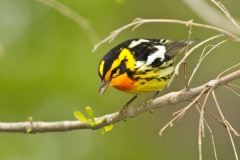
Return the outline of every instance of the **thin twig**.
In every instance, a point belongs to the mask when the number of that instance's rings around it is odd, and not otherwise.
[[[212,89],[213,88],[208,87],[207,89],[209,90],[205,98],[200,112],[199,125],[198,139],[199,149],[199,160],[202,160],[202,138],[201,134],[205,135],[204,134],[204,125],[203,121],[204,117],[203,114],[204,116],[204,109],[208,98],[210,93],[211,93]]]
[[[206,111],[208,113],[222,125],[226,128],[227,128],[226,124],[215,115],[206,108],[204,108]],[[240,134],[227,122],[229,129],[235,134],[233,135],[240,136]],[[198,101],[197,103],[200,105],[201,105]]]
[[[176,74],[177,75],[179,72],[179,68],[180,66],[183,62],[190,54],[192,52],[199,47],[208,42],[215,39],[220,37],[224,35],[222,34],[218,35],[217,35],[209,38],[204,41],[203,41],[200,43],[191,48],[180,61],[176,66],[174,72],[174,73],[167,86],[168,87],[169,87],[173,80]]]
[[[205,109],[207,113],[208,113],[222,125],[225,127],[227,126],[215,115],[206,108]]]
[[[213,89],[212,94],[212,95],[218,110],[220,115],[222,119],[222,120],[226,126],[230,139],[232,145],[236,160],[238,160],[238,157],[236,149],[232,136],[229,128],[229,124],[226,120],[221,110],[216,97]]]
[[[169,126],[177,119],[180,117],[182,117],[183,113],[184,115],[185,113],[194,103],[198,101],[198,100],[204,92],[208,90],[208,88],[204,88],[206,89],[202,90],[200,94],[187,106],[182,109],[181,112],[170,121],[160,130],[159,135],[160,136],[162,136],[163,131]]]
[[[240,42],[240,38],[233,34],[229,32],[219,28],[212,26],[198,23],[194,23],[189,21],[185,21],[169,19],[146,19],[136,18],[134,21],[112,32],[111,33],[108,37],[96,44],[93,49],[92,52],[96,51],[99,46],[104,43],[108,41],[110,41],[114,39],[119,33],[126,29],[130,27],[134,27],[132,28],[135,29],[141,25],[147,23],[175,23],[184,25],[188,26],[191,22],[191,26],[194,26],[209,29],[217,31],[227,36],[231,39],[235,41]]]
[[[233,24],[239,29],[240,29],[239,25],[238,25],[234,19],[233,19],[231,15],[221,2],[217,2],[214,0],[210,0],[218,7],[225,13],[226,17],[228,17]]]
[[[233,92],[235,94],[239,97],[240,97],[240,94],[239,94],[235,91],[226,85],[224,85],[225,87],[226,88]]]
[[[240,66],[240,63],[239,63],[235,65],[230,67],[219,74],[216,79],[219,79],[221,75],[230,70],[238,66]]]
[[[187,72],[187,63],[186,58],[183,62],[184,66],[184,72],[185,86],[187,90],[189,87],[188,83],[189,85],[188,81]],[[190,39],[191,37],[192,32],[192,28],[191,24],[193,21],[192,19],[189,23],[189,28],[190,26],[188,37],[188,41],[185,51],[185,55],[187,53]]]
[[[231,131],[235,134],[234,135],[239,137],[240,135],[231,125],[226,119],[226,122],[230,130]]]
[[[224,123],[221,121],[223,120],[221,120],[208,109],[206,108],[203,109],[208,113],[222,125],[225,127],[226,127]],[[201,106],[202,106],[202,104],[198,102],[196,103]]]
[[[175,69],[175,73],[178,74],[179,68],[182,62],[189,56],[192,51],[206,43],[210,41],[220,37],[224,35],[222,34],[218,35],[217,35],[209,38],[201,42],[190,49],[180,61],[176,66]]]
[[[200,66],[205,57],[214,49],[227,41],[229,40],[228,39],[224,40],[219,43],[215,45],[203,56],[203,54],[205,50],[205,48],[201,55],[199,59],[199,61],[194,69],[192,74],[188,82],[189,83],[190,83],[193,77]]]
[[[215,160],[217,160],[217,154],[215,145],[213,133],[209,125],[204,117],[203,118],[204,122],[206,125],[210,133],[212,141],[213,148],[214,152]],[[196,106],[196,107],[199,113],[201,113],[201,112],[198,106],[199,103],[197,101]],[[205,110],[206,110],[205,106],[204,109]]]
[[[239,90],[240,88],[240,86],[235,85],[230,83],[226,83],[228,84],[224,84],[226,85],[238,88]]]

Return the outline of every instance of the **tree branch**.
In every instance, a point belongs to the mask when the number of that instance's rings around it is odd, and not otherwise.
[[[82,129],[93,129],[93,130],[118,122],[127,118],[135,117],[136,116],[151,109],[154,109],[169,105],[173,105],[182,101],[190,101],[199,95],[206,87],[216,89],[221,86],[227,83],[236,79],[240,78],[240,69],[227,75],[221,78],[216,79],[208,82],[201,86],[187,90],[184,89],[180,91],[176,92],[172,92],[155,99],[147,101],[141,104],[127,108],[126,113],[122,116],[118,116],[119,112],[117,112],[100,117],[95,119],[97,120],[104,119],[102,123],[94,127],[82,122],[78,121],[70,121],[48,122],[40,122],[42,121],[34,122],[24,122],[8,123],[0,122],[0,132],[11,132],[34,133],[57,132],[61,132]],[[207,93],[208,91],[204,92]]]

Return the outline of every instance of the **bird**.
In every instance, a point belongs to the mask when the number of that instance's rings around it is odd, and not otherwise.
[[[138,38],[126,40],[110,50],[101,60],[99,64],[98,71],[99,76],[101,81],[99,92],[102,96],[108,87],[113,87],[123,92],[136,95],[125,104],[122,110],[124,110],[141,94],[151,92],[155,92],[153,99],[156,98],[159,93],[169,82],[174,73],[174,63],[177,55],[183,51],[188,44],[192,44],[197,39],[176,41],[176,42],[166,39],[158,39]]]

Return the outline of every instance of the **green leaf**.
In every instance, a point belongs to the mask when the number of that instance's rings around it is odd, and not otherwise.
[[[104,130],[107,132],[112,130],[113,128],[113,124],[111,124],[109,125],[104,127]]]
[[[96,133],[99,135],[104,135],[105,132],[103,128],[99,130],[100,131]]]
[[[87,124],[92,125],[92,124],[81,112],[77,111],[75,111],[74,114],[75,117],[80,121],[87,123]]]
[[[102,123],[105,119],[105,118],[101,119],[97,120],[99,121],[93,122],[97,125],[98,125]]]
[[[99,121],[95,121],[94,117],[94,113],[92,109],[91,109],[88,105],[85,109],[86,112],[90,119],[90,120],[84,116],[81,112],[77,111],[74,112],[74,115],[78,120],[88,124],[93,127],[94,127],[102,123],[106,118],[105,116],[104,118],[97,120]],[[104,135],[105,133],[106,132],[111,131],[113,129],[113,125],[111,124],[109,125],[104,127],[99,130],[100,131],[96,133],[99,135]]]
[[[94,123],[95,123],[94,114],[93,110],[88,106],[85,108],[85,110],[89,117],[92,121]]]
[[[109,124],[111,125],[105,126],[105,127],[100,129],[99,132],[96,133],[99,135],[104,135],[105,133],[106,132],[111,131],[113,128],[113,124]]]
[[[29,133],[33,130],[30,128],[29,128],[27,129],[27,133]]]

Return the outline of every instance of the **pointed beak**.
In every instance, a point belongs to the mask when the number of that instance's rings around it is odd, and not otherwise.
[[[108,87],[111,82],[111,78],[110,80],[106,81],[103,80],[101,83],[100,87],[99,92],[101,95],[102,96],[105,91]]]

